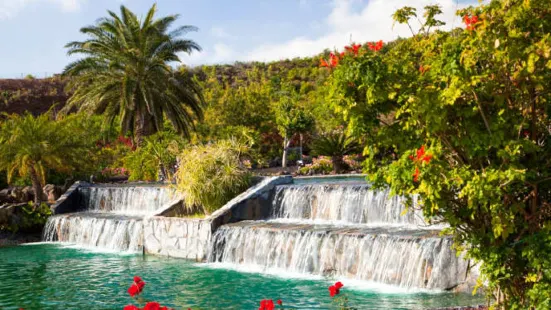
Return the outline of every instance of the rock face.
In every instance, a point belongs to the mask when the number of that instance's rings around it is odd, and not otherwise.
[[[43,191],[46,198],[48,202],[54,202],[61,196],[62,192],[62,188],[54,185],[52,184],[48,184],[43,187]]]
[[[22,202],[24,202],[33,201],[34,199],[35,194],[33,189],[31,186],[27,186],[22,189]]]

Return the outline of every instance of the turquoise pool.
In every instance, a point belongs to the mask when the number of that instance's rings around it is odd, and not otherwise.
[[[296,309],[330,309],[331,303],[327,288],[333,281],[322,279],[304,279],[244,272],[181,260],[149,256],[102,253],[54,244],[37,244],[23,246],[0,248],[0,310],[24,308],[28,310],[39,309],[120,309],[131,301],[126,291],[134,275],[141,275],[147,283],[143,296],[149,300],[159,301],[166,305],[182,309],[257,309],[259,300],[266,298],[282,299],[285,304]],[[343,280],[346,292],[352,303],[360,309],[422,309],[458,305],[471,305],[481,303],[482,299],[465,294],[439,293],[408,293],[368,288]]]

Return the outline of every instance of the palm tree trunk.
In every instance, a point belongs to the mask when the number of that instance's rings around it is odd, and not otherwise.
[[[147,111],[146,106],[140,106],[136,112],[135,127],[135,131],[134,135],[135,141],[135,145],[142,146],[144,141],[144,137],[151,135],[154,131],[153,118]]]
[[[332,156],[331,160],[332,160],[333,167],[333,171],[336,175],[337,174],[341,173],[344,169],[345,163],[344,165],[343,156]]]
[[[30,164],[30,173],[32,185],[35,194],[34,196],[34,200],[35,204],[39,204],[42,200],[42,185],[40,179],[36,170],[34,166]]]

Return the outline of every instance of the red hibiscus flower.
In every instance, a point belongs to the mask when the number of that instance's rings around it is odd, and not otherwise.
[[[133,279],[134,281],[132,285],[128,288],[128,291],[129,295],[133,297],[140,294],[142,292],[145,285],[145,283],[140,276],[135,276]]]
[[[340,292],[339,288],[338,288],[334,285],[333,285],[328,288],[328,289],[330,293],[330,296],[333,297],[336,295],[338,295]]]
[[[128,291],[129,295],[133,297],[139,294],[140,292],[139,287],[137,285],[133,284],[128,288]]]
[[[339,281],[335,283],[334,286],[338,289],[340,290],[344,285],[343,286],[342,282]]]
[[[140,310],[139,308],[134,305],[127,305],[122,309],[125,310]]]
[[[384,44],[382,40],[379,40],[381,41],[370,43],[372,42],[368,43],[368,48],[373,51],[378,51],[382,48]]]
[[[143,309],[144,310],[161,310],[161,307],[159,303],[155,302],[148,302]]]
[[[413,178],[414,182],[418,182],[419,177],[420,173],[420,172],[417,166],[415,167],[415,171],[413,175],[414,179]]]
[[[262,300],[260,303],[260,305],[259,310],[271,310],[275,309],[275,306],[273,300],[269,299],[271,300]]]
[[[282,300],[278,299],[280,300],[277,300],[277,304],[280,305],[282,305]]]

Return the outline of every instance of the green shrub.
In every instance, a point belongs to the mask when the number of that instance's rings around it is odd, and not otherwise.
[[[298,175],[302,175],[325,174],[329,174],[334,170],[333,164],[330,158],[323,156],[318,157],[313,159],[311,164],[307,164],[303,167],[300,168],[297,172]]]
[[[0,226],[0,230],[5,230],[13,232],[33,232],[31,233],[41,232],[48,218],[52,213],[49,206],[45,203],[37,205],[29,201],[28,205],[24,205],[21,210],[17,212],[12,217],[11,223],[6,227]]]
[[[250,183],[250,174],[244,165],[242,161],[248,151],[248,147],[233,140],[223,140],[211,144],[194,146],[184,150],[179,157],[180,165],[176,173],[177,189],[184,194],[186,205],[190,210],[198,206],[203,209],[205,214],[209,214],[215,211],[236,195],[240,193],[248,187]]]

